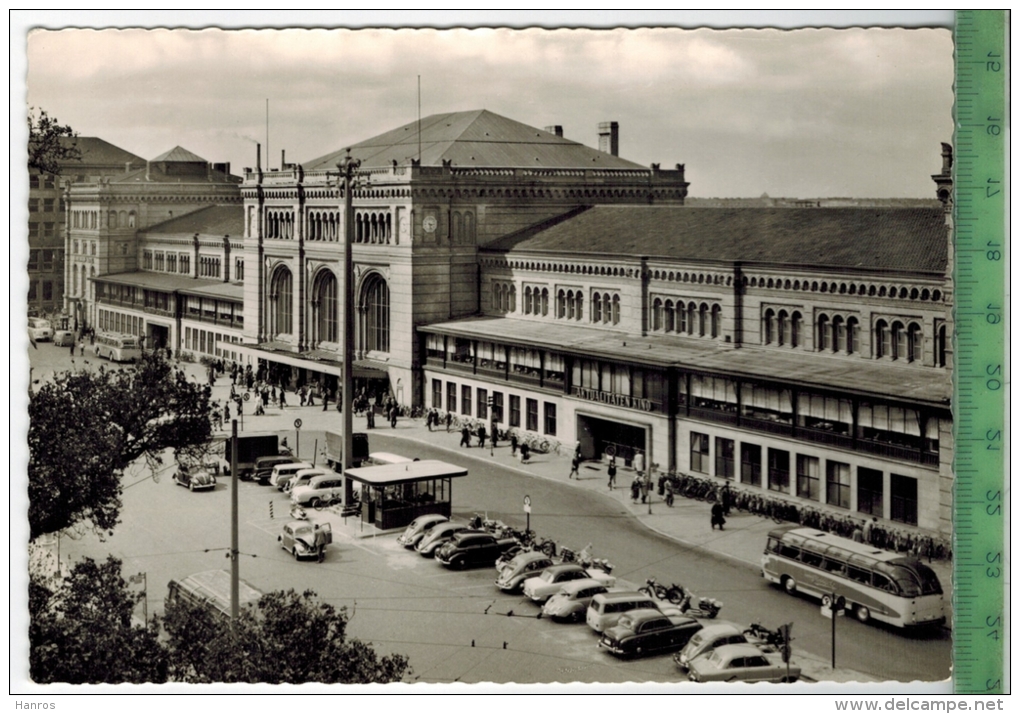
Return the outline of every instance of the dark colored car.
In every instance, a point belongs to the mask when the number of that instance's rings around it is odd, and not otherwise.
[[[704,627],[701,622],[693,618],[682,616],[667,616],[657,610],[634,610],[623,615],[616,626],[608,628],[603,634],[598,645],[615,655],[623,657],[634,657],[656,652],[668,652],[678,650],[685,646],[692,636]]]
[[[490,533],[477,531],[464,531],[455,534],[451,540],[441,546],[436,553],[436,559],[445,566],[458,569],[470,567],[485,566],[492,567],[501,554],[518,543],[514,538],[498,539]]]
[[[215,489],[217,481],[215,475],[209,470],[188,468],[182,465],[174,475],[174,480],[177,484],[188,487],[192,491],[206,489]]]
[[[278,464],[294,463],[300,460],[294,456],[281,454],[282,455],[261,456],[256,459],[251,478],[257,481],[261,484],[268,484],[274,466]]]

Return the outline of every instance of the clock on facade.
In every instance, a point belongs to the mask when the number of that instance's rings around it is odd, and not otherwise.
[[[437,227],[437,220],[435,216],[431,215],[427,215],[423,220],[423,228],[426,233],[434,233]]]

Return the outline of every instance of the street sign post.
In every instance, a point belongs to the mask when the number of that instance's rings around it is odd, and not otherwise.
[[[530,530],[531,500],[529,495],[525,495],[523,502],[523,508],[526,515],[526,533],[531,531]]]
[[[297,418],[294,422],[294,426],[296,434],[296,447],[295,456],[300,459],[300,430],[303,423],[301,419]]]
[[[831,619],[832,624],[831,631],[831,664],[833,670],[836,666],[836,616],[842,616],[846,605],[846,600],[844,596],[833,593],[822,598],[821,612],[824,617]]]

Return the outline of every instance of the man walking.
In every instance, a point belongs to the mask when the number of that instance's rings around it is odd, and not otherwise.
[[[470,448],[471,444],[470,443],[471,433],[469,427],[466,425],[462,427],[461,434],[461,439],[460,446]]]
[[[579,471],[580,458],[576,451],[572,459],[571,470],[568,479],[572,479],[577,475],[579,479]]]
[[[616,464],[615,457],[611,457],[611,459],[608,468],[608,485],[610,491],[614,490],[617,472],[617,468]]]

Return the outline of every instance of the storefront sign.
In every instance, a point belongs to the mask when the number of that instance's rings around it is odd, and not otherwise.
[[[572,389],[572,395],[577,397],[591,401],[608,404],[615,406],[645,411],[654,411],[655,405],[650,399],[636,398],[630,396],[605,392],[594,389],[574,386]]]

